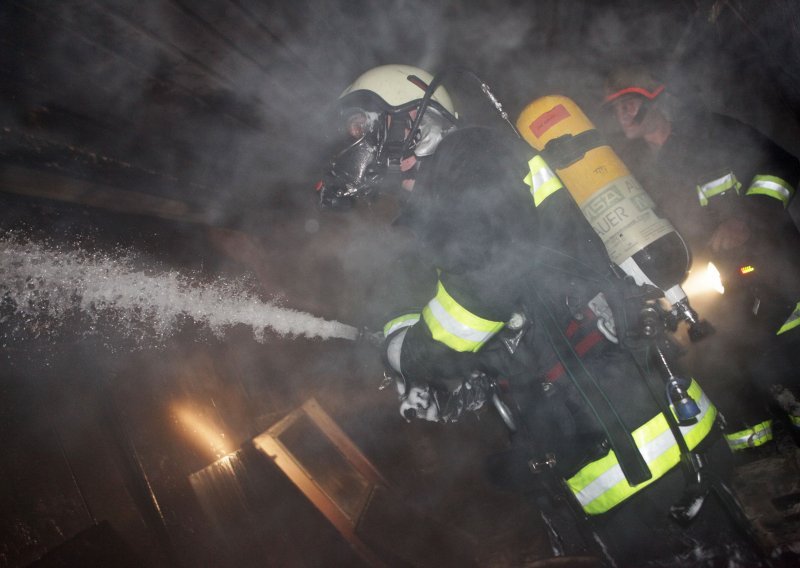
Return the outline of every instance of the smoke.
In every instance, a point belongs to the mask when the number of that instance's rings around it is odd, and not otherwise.
[[[161,271],[151,268],[135,268],[135,257],[119,251],[112,256],[30,242],[17,242],[9,235],[0,238],[0,267],[3,319],[6,342],[28,335],[40,336],[54,332],[69,317],[77,313],[86,320],[88,331],[109,323],[124,335],[143,334],[144,339],[163,341],[188,320],[205,327],[218,337],[223,337],[228,329],[241,325],[250,327],[256,340],[265,342],[270,333],[285,337],[334,338],[356,339],[356,328],[262,301],[246,289],[241,282],[220,278],[211,282],[204,282],[173,270]]]
[[[65,1],[56,3],[5,2],[0,23],[6,47],[0,55],[8,97],[0,112],[3,125],[52,142],[50,146],[3,144],[3,162],[198,205],[215,224],[248,230],[264,247],[262,273],[307,302],[288,301],[348,322],[374,326],[391,293],[385,281],[416,276],[402,273],[388,259],[403,246],[396,234],[378,222],[319,216],[313,187],[326,160],[325,139],[335,127],[326,112],[339,94],[360,73],[378,64],[406,63],[437,72],[454,65],[466,65],[487,81],[513,119],[528,101],[556,92],[574,98],[591,117],[598,115],[604,73],[616,63],[664,62],[683,49],[673,77],[688,92],[779,135],[797,153],[796,120],[770,106],[797,84],[796,15],[790,0],[750,7],[742,15],[749,28],[724,7],[742,3],[683,0],[591,2],[493,0],[432,2],[421,0],[300,0],[293,2],[162,0],[144,3],[133,0]],[[262,300],[251,282],[224,278],[214,280],[155,266],[126,249],[100,254],[73,246],[20,241],[10,236],[0,238],[0,329],[4,345],[30,337],[57,337],[78,319],[78,333],[100,333],[109,328],[150,346],[190,325],[221,338],[239,327],[263,343],[268,362],[241,345],[238,359],[254,358],[245,375],[254,383],[261,382],[282,411],[296,382],[263,379],[263,375],[289,376],[305,353],[269,347],[271,337],[353,338],[354,328]],[[501,445],[484,425],[447,431],[400,423],[393,396],[369,397],[370,378],[358,377],[360,391],[350,382],[330,386],[342,392],[337,420],[350,422],[350,431],[401,485],[419,485],[416,499],[430,510],[452,512],[450,518],[480,518],[487,505],[474,497],[454,507],[451,490],[468,474],[478,477],[475,454]],[[343,374],[379,366],[356,365],[339,352],[319,362]],[[457,99],[469,99],[465,84],[446,85]],[[782,70],[775,81],[758,66],[762,61]],[[711,22],[710,5],[723,6],[723,17]],[[88,158],[77,161],[68,149],[80,148]],[[4,190],[18,191],[16,184],[4,183]],[[501,509],[494,518],[512,518]]]
[[[311,189],[324,159],[324,139],[333,127],[325,111],[356,76],[374,65],[397,62],[418,65],[434,73],[453,65],[466,65],[488,81],[512,115],[535,97],[558,91],[576,99],[590,115],[597,109],[604,71],[619,62],[668,60],[681,42],[691,44],[679,66],[682,79],[696,91],[713,95],[714,91],[741,98],[743,84],[729,89],[738,58],[765,51],[774,57],[794,38],[762,31],[779,27],[768,14],[782,14],[790,8],[742,16],[752,21],[750,32],[726,21],[724,30],[707,23],[709,14],[689,2],[612,3],[516,2],[430,3],[417,0],[275,3],[265,4],[246,0],[194,3],[177,0],[148,3],[126,1],[90,3],[63,2],[46,8],[13,4],[3,26],[9,41],[21,49],[2,56],[16,95],[10,106],[17,122],[105,155],[159,172],[172,179],[159,188],[135,187],[202,203],[218,222],[231,222],[246,207],[296,209],[299,204],[314,202]],[[722,53],[729,53],[721,72],[710,75]],[[725,34],[724,50],[713,48],[716,34]],[[781,126],[753,107],[768,128]],[[691,20],[702,23],[685,42]],[[756,50],[743,49],[757,37],[763,37]]]

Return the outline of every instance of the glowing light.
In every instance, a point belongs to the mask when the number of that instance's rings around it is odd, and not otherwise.
[[[751,265],[747,265],[739,268],[739,272],[743,275],[751,273],[755,271],[755,267]]]
[[[709,262],[706,267],[706,270],[692,271],[686,280],[682,285],[684,292],[691,298],[693,298],[714,293],[723,295],[725,291],[719,271],[713,263]]]
[[[192,408],[189,404],[175,403],[172,407],[172,411],[177,421],[191,440],[203,451],[210,454],[215,459],[220,459],[232,453],[235,449],[232,444],[227,438],[226,434],[210,420],[203,416],[202,412]]]
[[[724,294],[725,290],[724,286],[722,282],[720,273],[716,266],[710,261],[707,266],[706,275],[709,285],[712,289],[720,294]]]

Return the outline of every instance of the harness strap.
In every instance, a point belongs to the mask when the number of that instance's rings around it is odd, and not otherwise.
[[[537,292],[534,296],[534,311],[539,314],[544,325],[550,343],[573,383],[592,411],[602,428],[618,460],[620,468],[628,482],[633,485],[642,483],[654,477],[627,427],[623,422],[605,393],[592,375],[585,367],[553,316],[553,310]]]

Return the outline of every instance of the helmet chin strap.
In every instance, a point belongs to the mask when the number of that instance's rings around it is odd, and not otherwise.
[[[429,105],[431,99],[434,93],[442,81],[450,72],[450,70],[446,70],[433,77],[429,85],[426,85],[422,80],[415,76],[409,76],[409,80],[421,87],[425,86],[425,93],[417,109],[417,112],[407,137],[405,138],[401,156],[405,156],[409,151],[411,146],[411,142],[417,137],[422,119]]]
[[[400,171],[402,162],[406,157],[406,152],[411,149],[406,140],[407,125],[404,117],[388,114],[386,120],[388,124],[385,133],[385,137],[381,147],[378,153],[377,160],[381,162],[385,161],[390,170]]]

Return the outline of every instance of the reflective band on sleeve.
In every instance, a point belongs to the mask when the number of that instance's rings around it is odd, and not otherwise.
[[[561,181],[551,169],[540,155],[535,155],[528,163],[531,172],[522,180],[531,188],[530,192],[534,200],[534,204],[538,207],[544,200],[556,191],[563,188]]]
[[[410,313],[397,317],[386,323],[383,329],[384,337],[388,337],[393,333],[405,327],[411,326],[418,322],[420,318],[420,313]]]
[[[398,373],[402,376],[402,350],[405,338],[407,334],[409,327],[407,326],[402,328],[399,332],[391,336],[386,346],[386,358],[390,366]]]
[[[566,482],[587,514],[596,515],[608,511],[664,475],[680,462],[680,450],[664,415],[660,413],[633,432],[632,436],[639,450],[653,475],[653,478],[632,487],[626,480],[613,450],[604,457],[585,466]],[[701,411],[694,424],[679,427],[690,450],[696,447],[711,431],[718,412],[693,379],[688,392],[697,403]]]
[[[800,428],[800,417],[792,415],[789,415],[792,425],[796,428]]]
[[[732,451],[740,451],[749,448],[754,448],[762,445],[773,439],[772,426],[772,420],[767,420],[750,428],[733,433],[725,435],[726,440]]]
[[[781,327],[776,334],[777,335],[787,332],[799,326],[800,326],[800,302],[798,302],[795,307],[793,311],[789,317],[784,323]]]
[[[789,202],[793,195],[795,189],[788,183],[779,177],[767,175],[756,175],[751,185],[747,190],[746,195],[762,195],[774,198],[781,202],[786,209]]]
[[[710,181],[705,184],[697,186],[698,196],[701,206],[706,206],[710,198],[725,192],[733,188],[738,193],[741,187],[741,183],[737,180],[732,171],[725,175],[714,180]]]
[[[449,295],[440,281],[437,286],[437,294],[427,305],[423,310],[422,315],[434,339],[459,352],[474,352],[479,350],[483,345],[487,341],[503,327],[504,323],[484,319],[468,311],[459,304]]]

